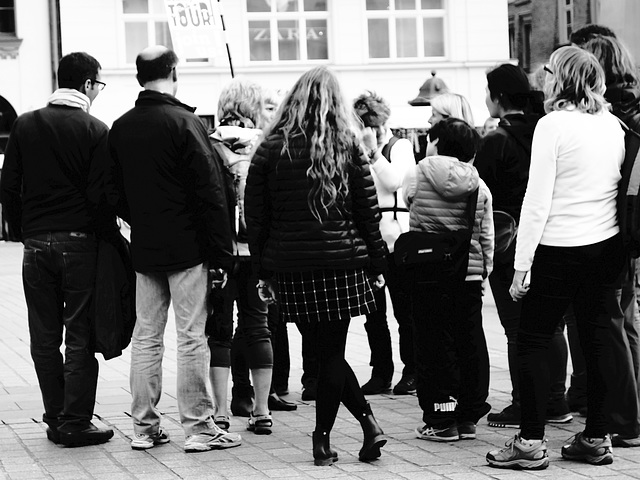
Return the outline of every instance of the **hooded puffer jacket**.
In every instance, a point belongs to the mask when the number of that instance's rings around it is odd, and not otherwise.
[[[405,179],[403,186],[404,199],[410,210],[410,229],[417,231],[439,232],[467,228],[466,217],[467,199],[478,187],[479,190],[470,249],[469,264],[466,281],[483,280],[491,273],[493,266],[494,234],[491,193],[485,183],[481,180],[475,167],[467,163],[460,162],[455,157],[441,156],[434,156],[423,159]]]
[[[301,134],[290,139],[288,153],[283,154],[283,136],[279,133],[272,133],[263,140],[252,158],[245,193],[245,211],[251,256],[260,278],[270,278],[274,272],[310,271],[325,269],[345,269],[368,268],[370,274],[379,274],[385,270],[387,249],[379,230],[380,216],[375,188],[368,164],[362,158],[355,142],[352,148],[348,174],[349,182],[349,193],[344,203],[338,206],[334,204],[323,216],[321,223],[312,214],[308,204],[308,197],[312,184],[306,173],[311,165],[309,143]]]

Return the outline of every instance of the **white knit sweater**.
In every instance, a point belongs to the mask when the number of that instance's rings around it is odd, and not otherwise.
[[[587,114],[574,109],[551,112],[539,121],[534,133],[529,179],[523,204],[517,239],[515,261],[515,270],[529,271],[538,245],[569,247],[594,244],[614,236],[619,230],[616,217],[616,200],[618,183],[621,179],[620,170],[624,156],[624,134],[616,117],[609,113]]]

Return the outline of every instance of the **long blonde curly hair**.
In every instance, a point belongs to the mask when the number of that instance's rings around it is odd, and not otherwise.
[[[340,212],[345,212],[345,200],[349,194],[348,177],[348,167],[356,138],[355,116],[349,102],[344,99],[336,76],[323,65],[312,69],[303,74],[288,93],[282,103],[268,133],[280,133],[285,137],[281,154],[291,157],[289,149],[291,138],[302,135],[305,139],[310,151],[311,166],[307,169],[307,176],[313,182],[307,198],[311,213],[319,222],[331,207],[337,207]]]

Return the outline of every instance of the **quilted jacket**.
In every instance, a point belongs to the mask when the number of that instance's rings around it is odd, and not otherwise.
[[[255,152],[250,166],[245,193],[245,211],[251,256],[259,278],[270,278],[274,272],[367,268],[370,274],[375,275],[385,271],[387,249],[379,230],[380,213],[378,208],[376,192],[368,164],[360,158],[359,149],[354,143],[349,168],[349,193],[344,203],[331,207],[320,222],[312,214],[308,204],[308,196],[312,183],[306,174],[311,164],[309,142],[301,135],[291,138],[288,153],[282,153],[284,139],[281,133],[275,132],[266,137]]]
[[[455,157],[439,156],[433,156],[423,159],[407,176],[403,184],[404,199],[410,210],[410,230],[437,232],[467,228],[466,219],[467,197],[479,187],[466,281],[483,280],[490,274],[493,268],[494,235],[491,193],[486,185],[479,177],[477,170],[471,164],[460,162]]]

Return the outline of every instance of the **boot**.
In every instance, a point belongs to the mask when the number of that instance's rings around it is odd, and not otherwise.
[[[386,444],[387,438],[374,417],[369,404],[367,403],[366,409],[358,419],[362,427],[364,435],[363,445],[359,453],[359,461],[368,461],[378,459],[381,455],[380,448]]]
[[[237,387],[239,386],[232,386],[232,397],[230,406],[232,414],[235,416],[246,417],[250,417],[253,410],[253,404],[254,392],[252,386],[245,387],[245,386]]]
[[[325,431],[317,430],[313,432],[313,450],[314,464],[317,466],[329,466],[338,460],[338,454],[330,448],[329,432]]]

